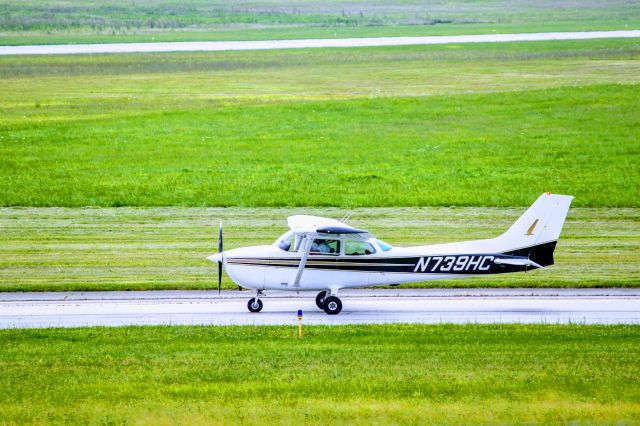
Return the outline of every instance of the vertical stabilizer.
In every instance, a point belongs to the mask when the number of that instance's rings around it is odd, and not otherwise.
[[[562,230],[573,196],[545,193],[540,196],[518,220],[503,234],[498,238],[500,246],[504,248],[506,254],[528,257],[532,260],[544,266],[553,264],[553,251]]]

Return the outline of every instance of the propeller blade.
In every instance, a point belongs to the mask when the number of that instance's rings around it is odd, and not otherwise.
[[[222,270],[223,268],[223,255],[221,255],[220,259],[218,262],[218,286],[219,296],[221,293]],[[222,223],[220,222],[219,232],[219,236],[218,253],[223,253],[223,238]]]

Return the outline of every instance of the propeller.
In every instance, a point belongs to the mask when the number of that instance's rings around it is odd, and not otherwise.
[[[221,255],[219,260],[218,261],[218,286],[219,296],[221,293],[222,272],[223,266],[223,255]],[[219,236],[218,253],[221,254],[223,253],[223,238],[222,223],[220,222],[219,232]]]

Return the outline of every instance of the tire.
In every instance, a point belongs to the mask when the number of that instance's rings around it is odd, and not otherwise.
[[[326,296],[327,291],[321,291],[316,297],[316,303],[317,307],[323,310],[324,308],[324,300]]]
[[[261,311],[263,307],[263,302],[259,299],[256,300],[256,298],[251,298],[248,303],[247,306],[249,311],[252,312],[256,313]]]
[[[337,297],[333,296],[325,297],[324,304],[323,308],[326,313],[330,315],[335,315],[341,312],[342,306],[341,300]]]

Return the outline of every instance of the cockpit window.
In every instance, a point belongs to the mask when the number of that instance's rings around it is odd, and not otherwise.
[[[280,249],[284,251],[290,251],[290,250],[292,246],[292,241],[290,240],[280,240],[277,244]]]
[[[392,246],[378,239],[373,240],[375,241],[380,248],[381,249],[384,251],[388,251],[392,249]]]
[[[295,251],[295,237],[294,233],[290,231],[285,234],[279,238],[276,242],[277,247],[284,251]]]
[[[315,255],[329,254],[336,255],[340,254],[340,241],[335,239],[315,239],[312,244],[310,251],[310,254]]]
[[[368,255],[372,254],[376,252],[375,248],[369,242],[365,241],[351,240],[346,240],[345,243],[345,255]]]

